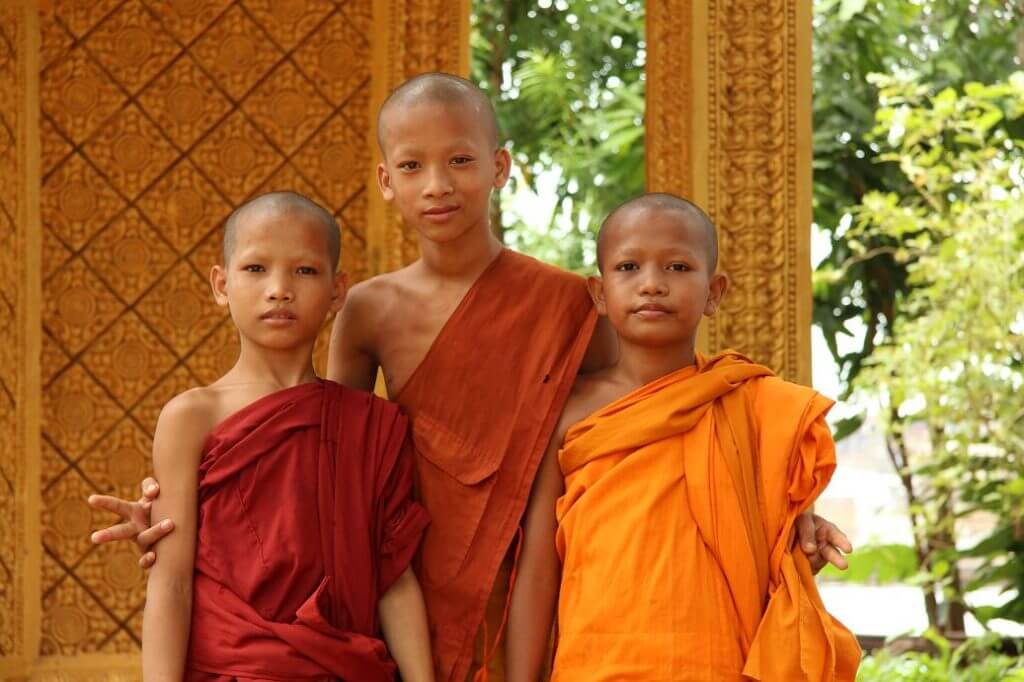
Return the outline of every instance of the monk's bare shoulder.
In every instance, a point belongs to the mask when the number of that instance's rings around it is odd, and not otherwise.
[[[613,402],[624,394],[624,389],[611,379],[609,370],[605,369],[588,374],[579,374],[574,383],[556,428],[555,436],[560,442],[572,426],[588,417],[605,406]]]
[[[194,464],[204,441],[217,422],[220,402],[217,390],[211,387],[198,387],[186,391],[174,397],[163,407],[158,418],[154,438],[154,458],[162,453],[165,457],[177,459],[180,455],[188,464]]]
[[[413,266],[409,266],[398,271],[381,274],[354,285],[349,291],[343,311],[346,328],[360,332],[359,336],[365,339],[373,338],[382,325],[388,321],[405,303],[413,287],[413,276],[410,271]]]
[[[185,391],[171,399],[161,411],[159,419],[164,421],[171,422],[178,426],[189,427],[202,427],[208,425],[215,417],[216,408],[218,401],[217,390],[212,387],[197,387]]]

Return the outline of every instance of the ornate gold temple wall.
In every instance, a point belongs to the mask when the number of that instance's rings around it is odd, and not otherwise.
[[[131,496],[147,465],[155,414],[171,394],[215,377],[235,355],[235,340],[222,313],[206,297],[206,274],[219,246],[217,228],[229,211],[252,193],[273,188],[297,188],[332,208],[343,227],[344,267],[357,279],[399,266],[415,257],[415,243],[373,188],[375,107],[395,84],[419,71],[467,71],[469,0],[0,0],[0,313],[10,322],[0,328],[0,680],[137,680],[143,578],[128,547],[92,548],[87,532],[109,520],[83,504],[92,491]],[[706,336],[712,347],[734,342],[797,379],[808,377],[809,284],[805,265],[809,216],[809,0],[743,0],[696,2],[649,0],[648,173],[650,187],[686,193],[707,204],[723,230],[723,264],[735,281],[730,303]]]

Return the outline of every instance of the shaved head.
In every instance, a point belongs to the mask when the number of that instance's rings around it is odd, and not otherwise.
[[[708,271],[713,274],[717,267],[718,253],[717,231],[712,221],[704,211],[691,201],[669,193],[648,193],[627,201],[615,208],[603,222],[599,230],[597,240],[597,259],[599,271],[603,272],[602,255],[609,232],[613,230],[615,219],[630,211],[647,210],[664,212],[671,211],[678,212],[681,218],[690,224],[699,226],[705,237],[708,261]]]
[[[498,148],[500,134],[494,109],[489,98],[477,85],[466,79],[446,73],[435,72],[418,75],[406,81],[391,93],[380,108],[377,121],[377,138],[382,154],[385,153],[388,118],[395,111],[426,103],[462,108],[472,113],[494,147]]]
[[[225,223],[223,238],[223,263],[227,265],[236,246],[238,232],[243,221],[258,215],[272,215],[277,216],[300,213],[312,218],[322,225],[327,242],[328,254],[332,267],[336,270],[340,257],[340,232],[337,222],[329,212],[317,203],[299,193],[288,191],[280,191],[260,195],[246,202],[234,210]]]

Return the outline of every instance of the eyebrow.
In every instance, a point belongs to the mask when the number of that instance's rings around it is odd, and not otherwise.
[[[700,250],[690,247],[680,247],[675,246],[659,249],[655,254],[660,256],[671,255],[678,255],[691,258],[696,257]],[[612,253],[619,258],[628,257],[650,250],[642,247],[622,247]]]
[[[458,139],[447,145],[444,150],[444,153],[451,154],[459,152],[463,153],[475,145],[469,138],[465,139]],[[394,145],[392,153],[398,155],[416,155],[425,153],[425,151],[414,142],[404,146],[399,143]]]

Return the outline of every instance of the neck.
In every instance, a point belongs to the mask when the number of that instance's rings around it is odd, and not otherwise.
[[[694,365],[697,362],[693,340],[681,345],[668,347],[641,346],[620,338],[620,358],[613,372],[620,380],[634,388],[638,388],[680,369]]]
[[[312,360],[313,342],[299,347],[284,349],[271,349],[257,346],[243,337],[241,341],[241,350],[238,361],[226,376],[231,382],[246,383],[269,383],[282,388],[287,388],[304,383],[309,383],[317,379]]]
[[[420,237],[421,264],[431,274],[449,279],[467,279],[474,280],[497,256],[504,247],[486,224],[467,231],[453,241],[439,243]]]

